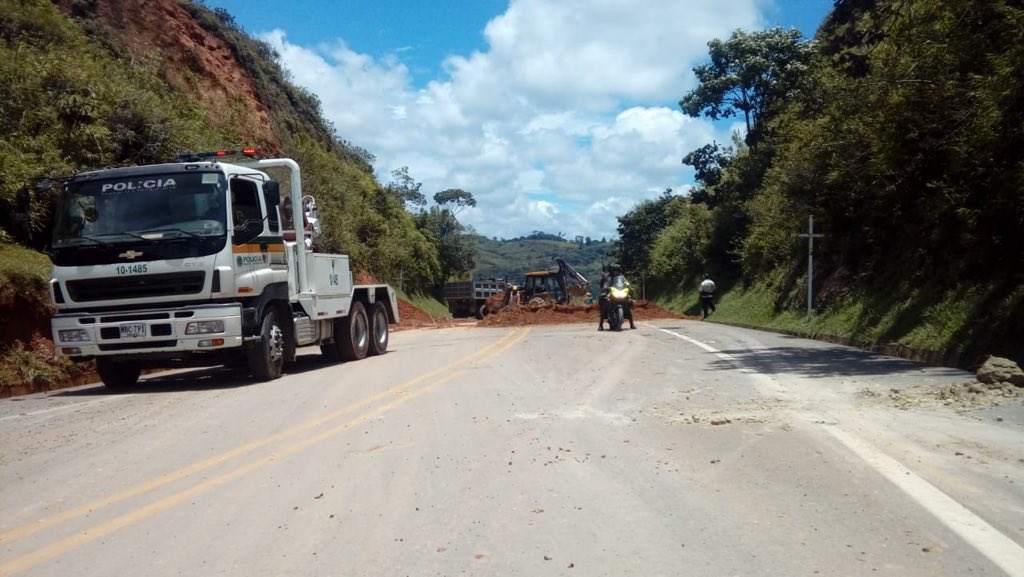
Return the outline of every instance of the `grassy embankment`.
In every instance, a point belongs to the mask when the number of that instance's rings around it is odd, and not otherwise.
[[[54,388],[72,381],[87,372],[90,367],[72,363],[65,359],[55,357],[49,339],[49,317],[51,313],[47,285],[50,275],[50,263],[47,257],[39,252],[12,244],[0,243],[0,322],[4,327],[3,336],[0,340],[0,397]]]
[[[436,318],[451,318],[451,315],[447,308],[446,304],[437,300],[433,297],[425,294],[419,293],[408,294],[400,289],[396,288],[397,297],[408,302],[418,309]]]
[[[1024,286],[964,286],[944,291],[932,290],[927,287],[892,287],[887,291],[870,292],[863,289],[853,289],[818,309],[813,317],[808,318],[804,306],[779,307],[779,278],[764,279],[749,286],[735,285],[719,286],[716,311],[709,320],[724,323],[778,331],[805,337],[841,343],[936,364],[969,367],[979,362],[989,353],[1009,357],[1024,363],[1024,340],[1013,319],[1024,319]],[[700,315],[696,283],[672,294],[653,299],[668,310]],[[790,302],[805,302],[790,295]]]

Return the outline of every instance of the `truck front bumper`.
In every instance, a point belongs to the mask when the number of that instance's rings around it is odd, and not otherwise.
[[[205,353],[243,346],[242,313],[240,304],[225,304],[110,312],[97,314],[83,313],[69,313],[54,315],[51,324],[54,342],[57,353],[67,357],[78,358],[113,355],[144,355],[148,353]]]

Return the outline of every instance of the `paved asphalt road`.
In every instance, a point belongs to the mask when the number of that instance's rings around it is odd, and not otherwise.
[[[109,395],[99,386],[0,401],[0,575],[61,576],[345,576],[349,575],[812,576],[1024,576],[1024,409],[1019,401],[959,411],[924,392],[968,380],[966,372],[930,368],[823,343],[711,324],[659,320],[622,333],[598,333],[589,325],[500,329],[466,327],[393,333],[389,354],[354,363],[327,365],[310,353],[280,381],[255,383],[224,369],[174,372],[150,377],[131,393]]]

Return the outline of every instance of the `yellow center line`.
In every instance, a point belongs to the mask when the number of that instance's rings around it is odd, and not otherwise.
[[[348,430],[353,427],[433,390],[465,373],[465,368],[454,370],[434,381],[418,388],[407,391],[400,397],[339,425],[316,434],[249,463],[100,524],[81,531],[67,538],[0,565],[0,576],[8,576],[28,569],[40,563],[58,556],[171,508],[178,504],[221,486]],[[490,359],[521,342],[529,332],[529,328],[513,333],[497,342],[501,346],[473,359],[474,363]]]
[[[387,397],[400,395],[416,384],[453,370],[457,367],[492,349],[499,348],[507,341],[514,339],[518,333],[514,331],[483,348],[435,370],[408,380],[320,417],[273,435],[261,438],[128,488],[112,495],[100,498],[86,504],[7,531],[0,535],[0,544],[20,539],[45,529],[97,511],[114,504],[158,489],[166,485],[183,479],[276,442],[281,441],[322,425]]]

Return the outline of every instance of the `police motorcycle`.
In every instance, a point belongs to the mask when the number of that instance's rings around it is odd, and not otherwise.
[[[631,300],[630,288],[627,284],[624,276],[620,274],[612,277],[605,289],[606,296],[607,318],[611,330],[616,331],[621,331],[623,322],[626,317],[627,312],[631,306]]]

